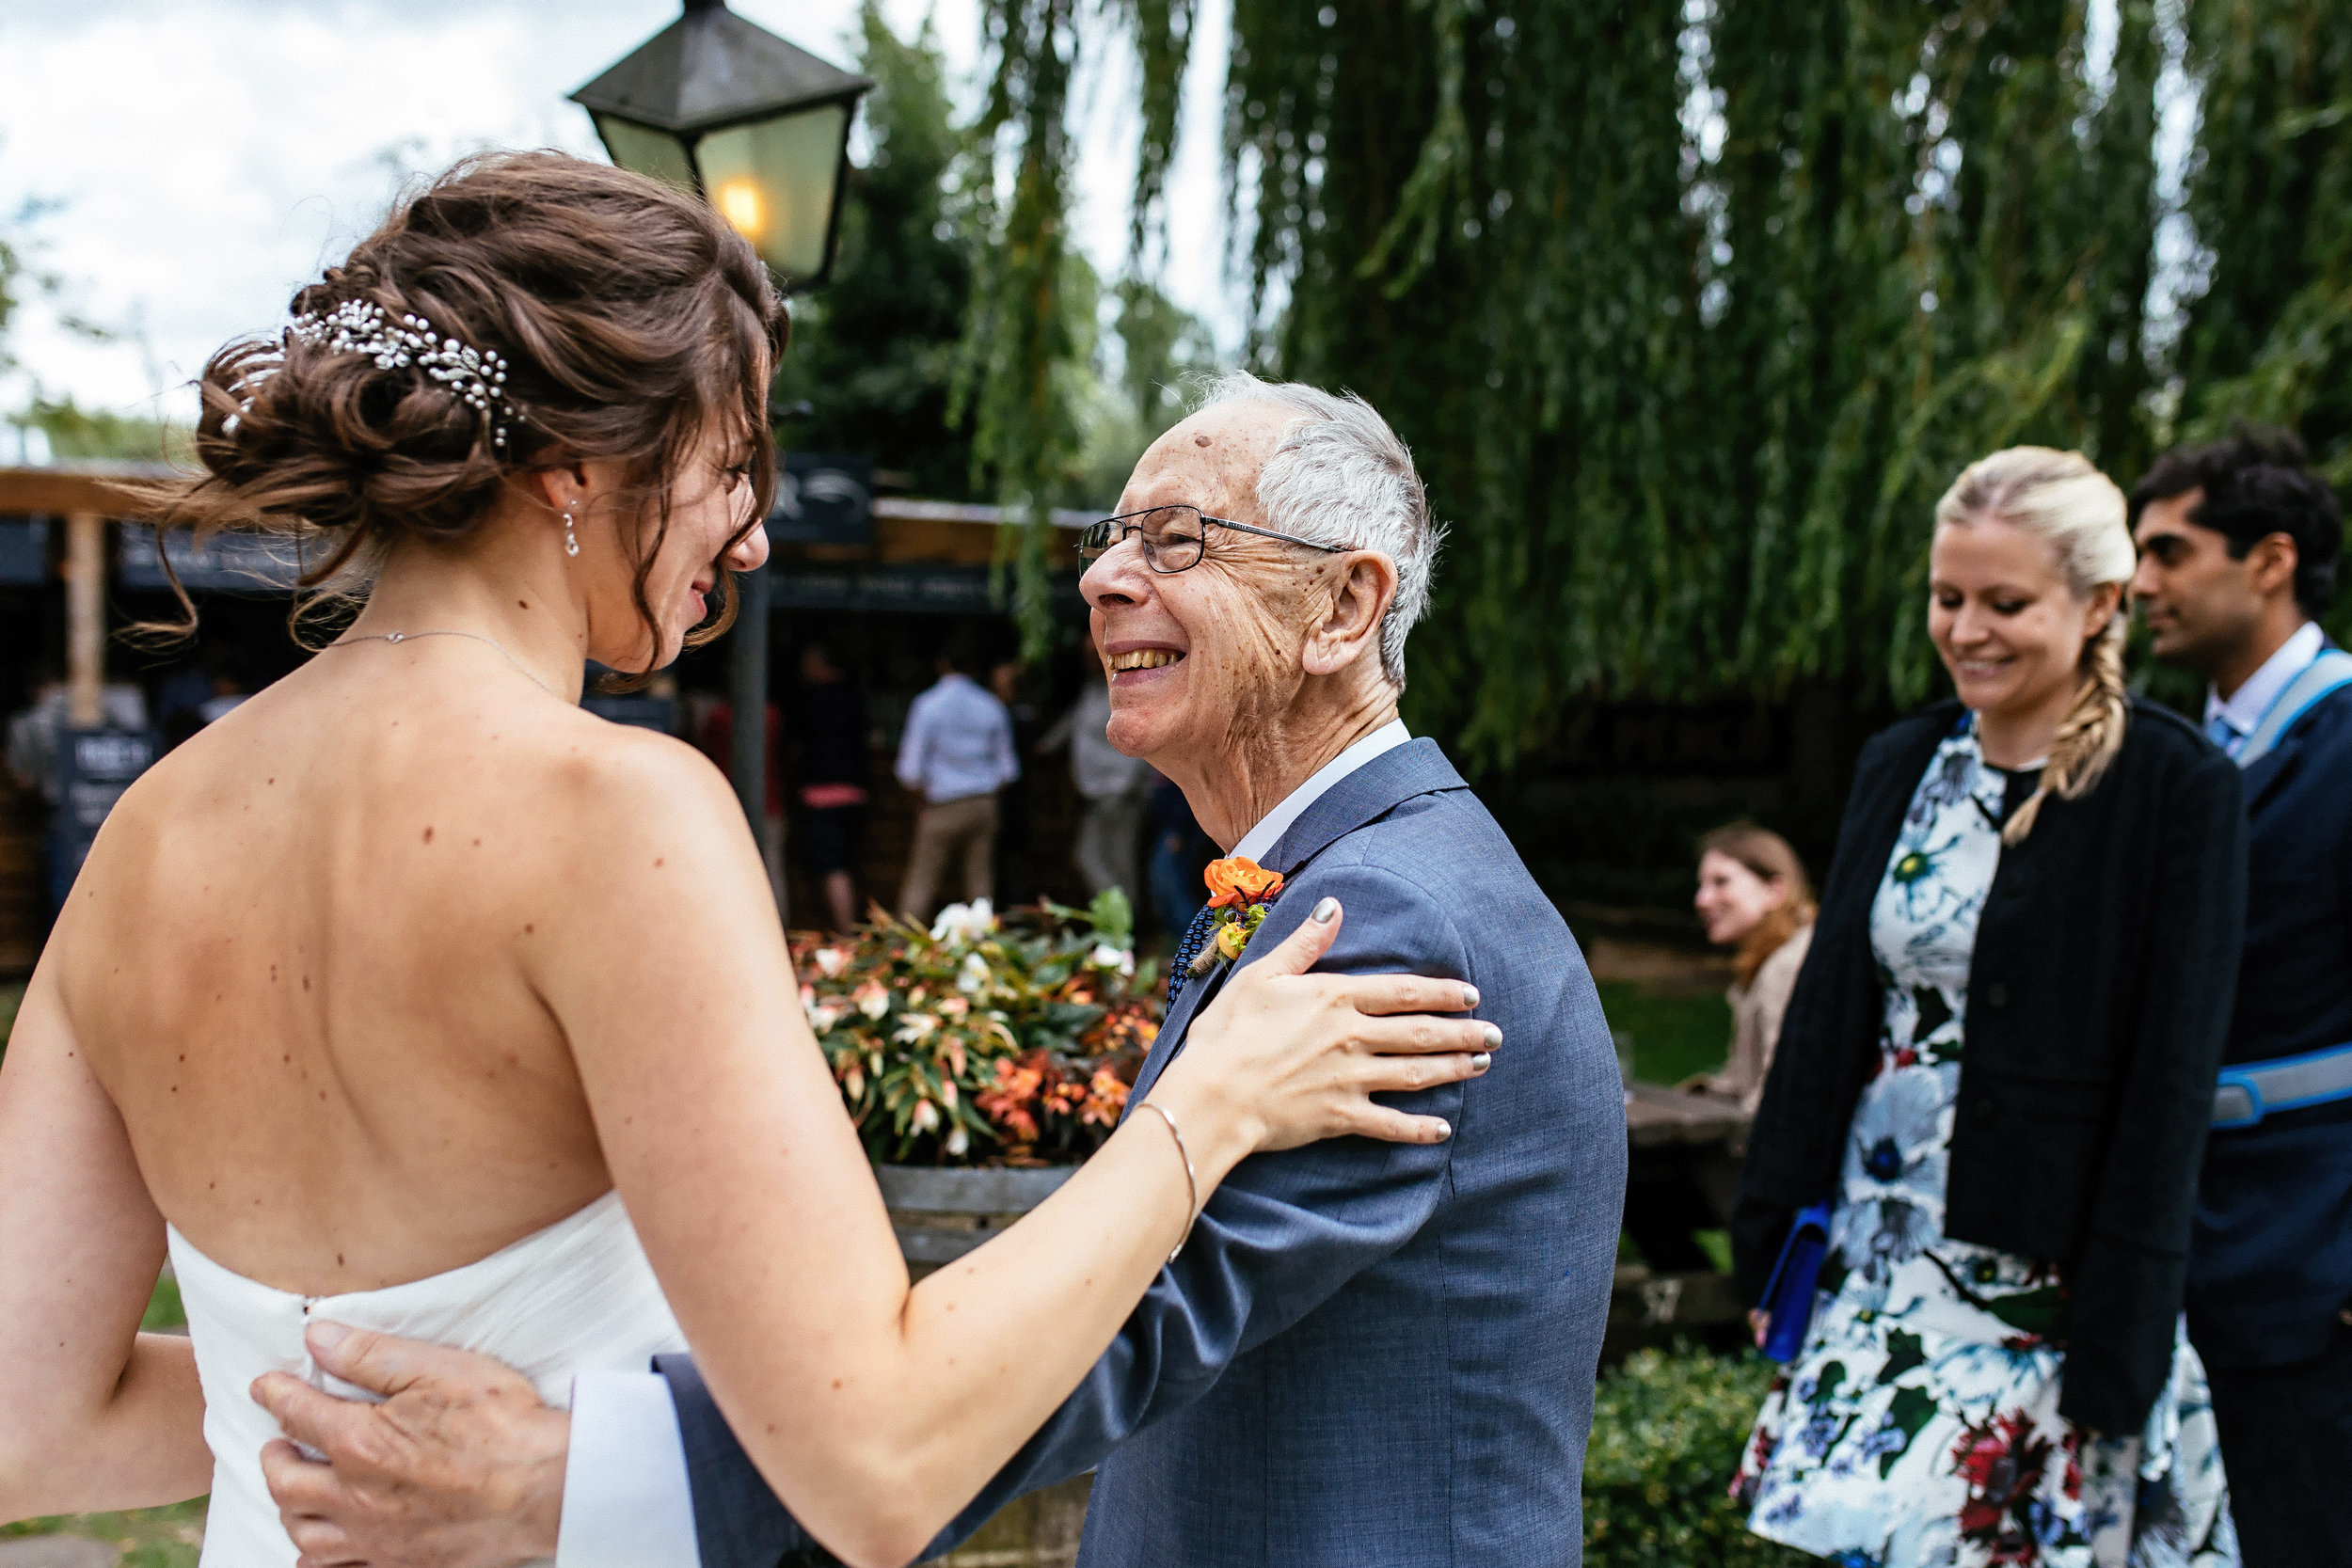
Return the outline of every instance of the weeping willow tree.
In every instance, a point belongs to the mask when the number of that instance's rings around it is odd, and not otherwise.
[[[1921,611],[1926,526],[1935,498],[1971,457],[2019,441],[2081,448],[2128,483],[2161,440],[2255,416],[2298,424],[2340,477],[2352,477],[2352,15],[2324,0],[1837,0],[1798,8],[1753,0],[1234,0],[1224,147],[1259,364],[1279,373],[1364,393],[1412,444],[1455,540],[1413,658],[1413,717],[1490,767],[1545,743],[1568,703],[1592,696],[1693,701],[1831,682],[1865,701],[1914,701],[1932,678]],[[988,124],[1007,193],[967,325],[980,423],[1008,499],[1022,497],[1063,440],[1052,262],[1066,242],[1067,89],[1082,40],[1073,0],[988,0],[998,69]],[[1145,88],[1136,251],[1145,251],[1172,141],[1194,8],[1189,0],[1120,0]],[[2202,114],[2176,180],[2159,177],[2160,117]]]

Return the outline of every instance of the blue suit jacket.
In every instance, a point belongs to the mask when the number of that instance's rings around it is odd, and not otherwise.
[[[2208,1362],[2224,1367],[2286,1365],[2321,1355],[2339,1328],[2338,1310],[2352,1301],[2352,1100],[2268,1117],[2250,1129],[2213,1132],[2208,1142],[2192,1241],[2186,1301],[2193,1340]],[[2250,827],[2247,932],[2225,1063],[2244,1063],[2352,1043],[2352,688],[2322,700],[2243,775]]]
[[[1346,922],[1324,969],[1468,978],[1505,1038],[1486,1075],[1397,1101],[1452,1121],[1454,1137],[1434,1148],[1345,1138],[1246,1160],[1213,1196],[1191,1238],[1076,1391],[931,1549],[943,1552],[1017,1494],[1099,1467],[1084,1536],[1081,1568],[1218,1568],[1454,1564],[1459,1568],[1546,1568],[1581,1561],[1581,1474],[1618,1235],[1627,1147],[1616,1063],[1593,983],[1572,938],[1498,827],[1429,739],[1388,752],[1342,781],[1303,814],[1265,860],[1290,879],[1255,943],[1279,943],[1326,895],[1343,900]],[[704,1568],[768,1568],[805,1540],[736,1445],[687,1359],[664,1358],[682,1422]],[[1223,976],[1186,985],[1141,1072],[1133,1100],[1139,1102]]]

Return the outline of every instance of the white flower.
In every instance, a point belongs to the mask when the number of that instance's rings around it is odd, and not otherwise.
[[[807,1009],[808,1017],[813,1030],[820,1036],[830,1031],[840,1017],[840,1010],[834,1006],[823,1004],[813,1004]]]
[[[817,949],[813,957],[821,974],[828,978],[837,977],[847,966],[848,955],[838,948],[829,946]]]
[[[926,1132],[936,1131],[940,1123],[940,1114],[937,1106],[927,1098],[918,1101],[913,1116],[913,1124],[919,1131]]]
[[[855,1000],[859,1009],[868,1020],[880,1020],[888,1012],[890,1006],[889,993],[877,982],[869,981],[858,993]]]
[[[946,1152],[952,1156],[961,1156],[966,1153],[969,1148],[969,1137],[965,1127],[959,1125],[951,1130],[946,1142]]]
[[[956,984],[959,990],[968,994],[979,994],[991,985],[992,975],[989,966],[978,952],[971,952],[966,955],[959,971]]]
[[[976,942],[994,931],[998,925],[989,899],[981,898],[967,904],[952,904],[941,911],[931,928],[931,939],[940,942],[958,941],[967,942]]]
[[[938,1018],[927,1013],[903,1014],[901,1027],[894,1033],[894,1039],[898,1042],[911,1044],[920,1042],[938,1026]]]
[[[1135,971],[1135,959],[1131,950],[1105,942],[1097,944],[1088,959],[1089,966],[1102,970],[1115,972],[1124,976],[1132,976]]]

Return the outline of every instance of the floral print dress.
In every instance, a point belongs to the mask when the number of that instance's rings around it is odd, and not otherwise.
[[[1861,1095],[1852,1120],[1814,1320],[1802,1353],[1771,1387],[1732,1488],[1756,1533],[1851,1568],[1974,1568],[1994,1564],[2081,1568],[2222,1568],[2239,1561],[2204,1371],[2185,1338],[2177,1339],[2171,1376],[2138,1436],[2084,1438],[2058,1413],[2064,1355],[2045,1338],[2061,1313],[2060,1284],[2053,1268],[1943,1235],[1947,1159],[1963,1044],[1967,986],[1977,925],[1997,864],[2006,806],[2030,793],[2034,780],[1986,765],[1969,721],[1939,747],[1913,800],[1871,911],[1870,935],[1885,999],[1879,1070]]]

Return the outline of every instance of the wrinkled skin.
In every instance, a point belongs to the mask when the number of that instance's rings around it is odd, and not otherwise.
[[[1181,661],[1156,669],[1114,671],[1109,737],[1121,752],[1145,758],[1183,787],[1205,832],[1227,848],[1327,759],[1394,718],[1396,692],[1379,670],[1378,626],[1396,590],[1395,566],[1384,556],[1363,551],[1331,554],[1211,526],[1202,561],[1184,572],[1163,575],[1150,570],[1133,539],[1095,562],[1082,579],[1095,643],[1108,660],[1147,648],[1182,653]],[[1256,496],[1257,478],[1293,417],[1276,404],[1238,402],[1211,406],[1176,426],[1148,449],[1121,496],[1120,514],[1186,502],[1214,516],[1267,527]]]

